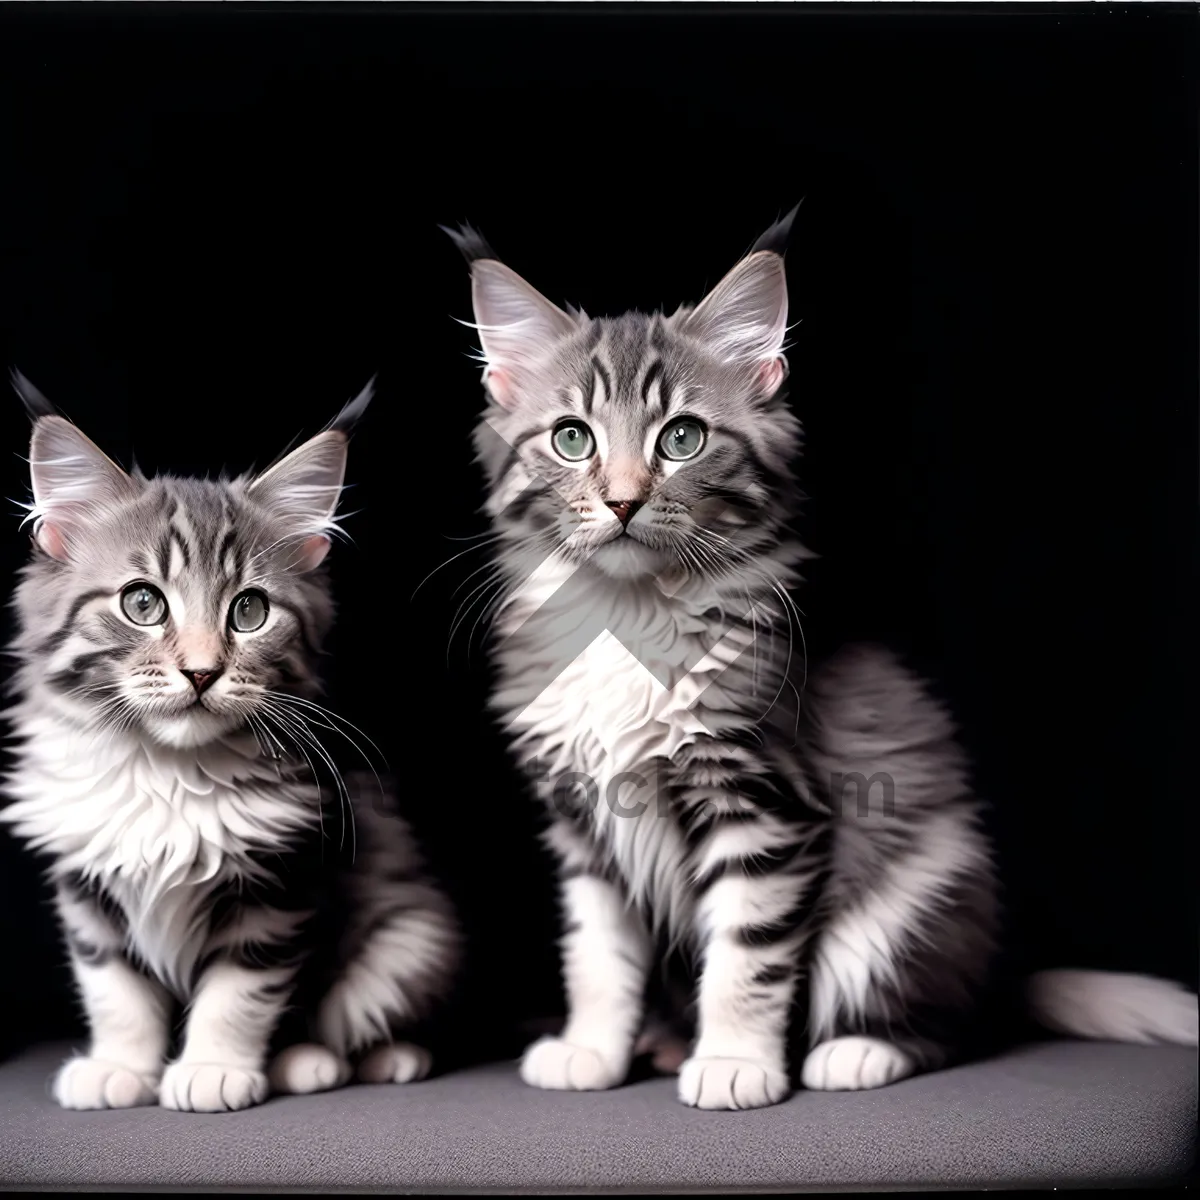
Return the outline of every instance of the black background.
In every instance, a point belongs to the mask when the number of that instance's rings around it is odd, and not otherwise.
[[[546,295],[599,314],[696,300],[784,208],[805,197],[788,258],[793,316],[792,397],[806,425],[807,542],[820,554],[799,597],[810,641],[825,649],[848,637],[887,638],[934,675],[958,716],[994,812],[1017,952],[1023,965],[1076,965],[1150,971],[1196,983],[1192,641],[1197,377],[1197,15],[1190,6],[981,6],[976,11],[796,8],[365,10],[10,5],[0,12],[0,351],[121,462],[186,472],[265,465],[296,435],[313,433],[377,370],[379,399],[352,448],[349,533],[332,566],[342,613],[330,668],[330,703],[378,741],[474,935],[473,1021],[497,1032],[558,1005],[553,897],[535,823],[484,710],[485,656],[461,634],[446,652],[458,585],[485,560],[475,551],[413,588],[483,526],[468,434],[482,402],[472,347],[467,269],[436,224],[469,219]],[[71,1032],[74,1006],[34,862],[0,834],[0,999],[18,1040]],[[24,500],[27,426],[16,400],[0,408],[4,497]],[[13,504],[0,569],[8,580],[28,549]]]

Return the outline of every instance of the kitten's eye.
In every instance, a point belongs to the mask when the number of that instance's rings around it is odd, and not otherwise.
[[[705,444],[706,431],[703,424],[693,418],[684,418],[672,422],[664,431],[659,440],[659,451],[668,459],[677,461],[689,459],[698,454]]]
[[[237,632],[251,632],[257,630],[265,623],[269,609],[267,597],[257,590],[249,590],[237,596],[231,604],[229,615],[229,626]]]
[[[135,583],[125,588],[121,595],[121,608],[128,619],[135,624],[141,626],[154,626],[164,623],[167,613],[167,604],[164,597],[158,589],[146,583]]]
[[[595,449],[595,439],[587,425],[577,421],[562,422],[555,430],[552,439],[552,444],[556,452],[568,461],[582,461],[591,457]]]

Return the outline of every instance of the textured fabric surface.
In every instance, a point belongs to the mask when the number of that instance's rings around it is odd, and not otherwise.
[[[1196,1052],[1189,1050],[1060,1042],[1023,1047],[1002,1057],[864,1093],[800,1093],[777,1108],[738,1113],[701,1113],[675,1103],[671,1081],[658,1079],[604,1093],[570,1094],[537,1091],[521,1084],[511,1063],[483,1067],[407,1086],[355,1086],[322,1096],[281,1098],[239,1114],[208,1116],[148,1109],[95,1113],[61,1112],[47,1096],[47,1081],[66,1049],[42,1046],[0,1066],[0,1182],[4,1185],[85,1185],[431,1189],[449,1188],[699,1188],[724,1190],[887,1185],[961,1186],[1034,1182],[1063,1185],[1177,1178],[1191,1166],[1196,1122]]]

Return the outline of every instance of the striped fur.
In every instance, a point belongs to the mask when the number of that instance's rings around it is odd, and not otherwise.
[[[19,744],[2,817],[32,849],[48,856],[62,928],[92,1034],[87,1055],[67,1062],[54,1084],[58,1102],[75,1109],[160,1102],[178,1110],[225,1111],[261,1101],[270,1091],[315,1091],[347,1081],[354,1066],[363,1080],[409,1080],[429,1071],[428,1050],[399,1039],[420,1030],[449,986],[458,951],[455,919],[387,791],[372,776],[342,778],[315,730],[334,720],[319,706],[318,655],[334,614],[323,560],[342,484],[349,420],[338,422],[258,478],[208,480],[126,475],[67,421],[36,408],[32,450],[34,553],[17,586],[13,723]],[[160,624],[138,625],[121,604],[130,583],[153,587],[166,605]],[[266,618],[258,629],[236,629],[233,608],[249,588],[266,600]],[[172,1013],[179,1003],[188,1008],[181,1046],[171,1046]],[[369,391],[342,414],[360,414]]]
[[[647,1018],[646,989],[680,950],[694,973],[695,1042],[658,1060],[680,1062],[679,1098],[702,1108],[752,1108],[781,1100],[797,1074],[812,1089],[872,1088],[951,1061],[963,1052],[992,979],[998,928],[994,865],[951,722],[920,681],[885,650],[861,646],[809,671],[789,593],[806,553],[788,528],[800,500],[793,472],[801,430],[783,395],[787,301],[782,258],[790,217],[774,227],[695,309],[597,319],[556,307],[501,263],[474,230],[454,235],[470,264],[488,404],[475,436],[497,540],[492,610],[499,672],[493,705],[549,814],[548,842],[558,859],[566,924],[562,954],[569,1015],[561,1035],[535,1041],[522,1062],[526,1081],[547,1088],[602,1089],[624,1080]],[[685,417],[705,430],[700,452],[680,462],[662,440]],[[572,430],[566,454],[555,439],[566,423]]]

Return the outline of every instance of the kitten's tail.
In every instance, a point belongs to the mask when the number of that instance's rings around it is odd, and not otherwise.
[[[1078,1038],[1129,1043],[1163,1043],[1198,1046],[1198,997],[1179,984],[1144,975],[1097,971],[1057,969],[1037,973],[1027,982],[1026,999],[1031,1016],[1047,1029]]]

